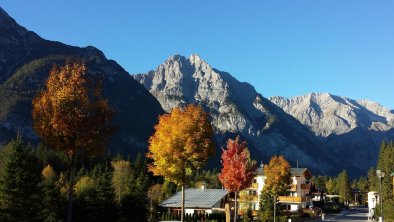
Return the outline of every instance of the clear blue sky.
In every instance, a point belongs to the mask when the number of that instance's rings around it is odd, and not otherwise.
[[[102,50],[108,58],[115,60],[130,73],[139,73],[154,69],[172,54],[180,54],[187,56],[195,52],[214,67],[232,74],[241,81],[249,82],[264,96],[280,95],[288,97],[300,95],[311,92],[327,92],[355,99],[368,99],[376,101],[393,110],[394,103],[394,1],[333,0],[273,0],[269,1],[211,0],[188,1],[184,0],[143,0],[139,1],[127,0],[106,1],[101,0],[0,0],[0,5],[22,25],[49,40],[57,40],[71,45],[82,46],[92,45]]]

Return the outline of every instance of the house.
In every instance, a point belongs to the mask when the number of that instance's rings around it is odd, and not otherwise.
[[[299,209],[306,208],[309,204],[311,200],[310,197],[310,192],[313,185],[308,181],[312,176],[310,172],[307,168],[291,168],[291,182],[288,196],[278,196],[278,202],[286,205],[288,210],[292,211],[296,211]],[[253,210],[259,210],[260,195],[264,187],[266,178],[263,169],[263,165],[256,170],[256,175],[253,181],[251,186],[247,189],[249,193],[252,197],[250,202]]]
[[[190,214],[196,213],[199,214],[214,213],[216,212],[215,208],[225,208],[225,204],[228,200],[228,191],[221,189],[207,189],[201,188],[203,189],[185,189],[185,213]],[[182,204],[182,192],[177,192],[177,193],[159,205],[172,211],[180,211]]]

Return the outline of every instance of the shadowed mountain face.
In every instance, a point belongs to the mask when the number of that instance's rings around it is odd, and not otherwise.
[[[196,55],[192,55],[188,58],[177,55],[171,57],[153,71],[143,74],[134,75],[135,79],[145,86],[159,101],[164,109],[169,112],[172,108],[190,103],[201,104],[211,115],[216,134],[216,139],[221,146],[225,146],[225,141],[229,136],[233,138],[238,134],[248,142],[253,158],[259,161],[262,160],[266,162],[273,154],[284,154],[293,164],[298,160],[301,165],[309,167],[323,173],[335,173],[343,167],[330,153],[325,151],[320,141],[312,134],[310,130],[267,99],[256,92],[253,86],[247,83],[241,83],[229,74],[215,69]]]
[[[310,129],[319,139],[325,146],[327,151],[334,153],[342,158],[342,161],[352,165],[362,171],[366,172],[368,168],[376,164],[377,157],[380,145],[383,140],[394,140],[394,115],[391,111],[377,103],[364,100],[356,101],[348,98],[331,95],[327,93],[313,93],[302,96],[296,97],[289,99],[281,97],[271,97],[270,100],[281,108],[287,113],[293,116]]]
[[[145,152],[148,139],[153,132],[153,127],[157,120],[158,115],[164,112],[157,100],[141,85],[137,82],[121,67],[114,61],[107,59],[102,52],[91,46],[84,48],[75,47],[43,39],[36,34],[18,25],[5,11],[0,8],[0,143],[4,144],[15,136],[18,131],[28,140],[34,142],[39,141],[32,127],[32,119],[31,115],[32,105],[32,100],[43,87],[45,81],[53,64],[63,65],[67,59],[82,59],[87,63],[88,71],[91,77],[102,81],[105,95],[116,112],[114,123],[117,129],[111,140],[110,149],[112,153],[121,152],[127,154],[133,154],[137,152]]]

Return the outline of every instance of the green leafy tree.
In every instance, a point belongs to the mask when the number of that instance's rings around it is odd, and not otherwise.
[[[6,145],[5,149],[8,149],[8,156],[4,159],[2,171],[0,173],[0,221],[40,221],[39,213],[40,211],[40,203],[41,189],[40,185],[41,179],[41,169],[38,161],[27,148],[19,135],[16,140],[12,141]]]

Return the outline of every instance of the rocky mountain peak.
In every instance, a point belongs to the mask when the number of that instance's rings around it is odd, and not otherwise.
[[[211,115],[217,139],[220,143],[228,138],[226,134],[237,134],[248,140],[252,153],[256,154],[256,158],[263,158],[262,152],[268,156],[280,153],[292,160],[302,158],[306,165],[314,163],[318,158],[311,157],[315,151],[308,152],[307,149],[319,147],[318,141],[313,136],[309,130],[292,117],[284,112],[268,100],[256,92],[253,86],[239,81],[228,73],[213,68],[197,54],[192,54],[188,58],[178,55],[171,56],[162,64],[155,69],[145,74],[134,75],[133,77],[142,84],[155,96],[165,110],[169,112],[175,107],[193,103],[201,104]]]
[[[344,97],[333,95],[326,93],[312,93],[301,96],[294,97],[290,99],[279,97],[271,97],[270,100],[284,110],[284,111],[298,119],[302,123],[309,127],[316,135],[326,137],[332,134],[340,135],[351,131],[359,127],[363,127],[369,130],[380,131],[386,131],[394,128],[394,115],[386,108],[377,103],[365,100],[361,100],[357,101]]]

